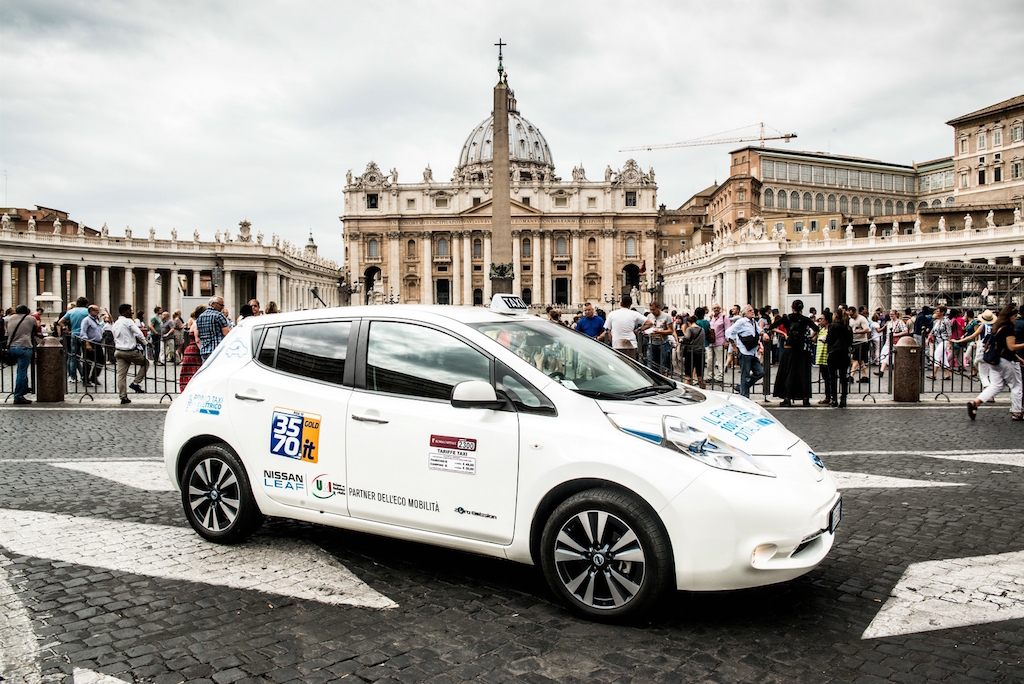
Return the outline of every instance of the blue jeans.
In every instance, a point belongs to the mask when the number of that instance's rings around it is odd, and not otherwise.
[[[668,344],[660,344],[648,343],[648,364],[651,369],[662,374],[668,374],[670,369],[671,357],[671,346]]]
[[[66,358],[66,369],[69,379],[76,382],[79,377],[83,380],[85,380],[80,357],[83,346],[79,337],[71,336],[66,338],[65,350]]]
[[[13,346],[8,349],[17,362],[16,378],[14,392],[14,400],[17,401],[25,398],[28,388],[28,370],[31,364],[33,352],[31,347]]]
[[[745,397],[749,398],[750,394],[750,388],[765,375],[761,362],[756,355],[751,355],[739,353],[740,371],[740,394]]]

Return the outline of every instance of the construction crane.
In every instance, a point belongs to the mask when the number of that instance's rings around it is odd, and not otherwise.
[[[683,147],[759,141],[762,149],[765,145],[766,140],[782,140],[788,143],[792,139],[798,136],[794,133],[771,135],[765,135],[765,125],[762,121],[759,125],[759,135],[755,137],[716,138],[710,137],[698,138],[680,142],[664,144],[645,145],[620,149],[619,152],[645,151]],[[751,127],[747,126],[725,132],[727,133]]]

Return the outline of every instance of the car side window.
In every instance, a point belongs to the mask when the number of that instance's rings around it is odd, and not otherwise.
[[[335,384],[343,384],[345,365],[352,326],[350,321],[328,321],[284,326],[268,331],[258,357],[259,362],[285,372]]]
[[[379,321],[371,323],[367,348],[366,389],[424,398],[449,400],[454,386],[462,381],[475,380],[490,382],[490,361],[488,357],[455,337],[431,328],[398,322]]]

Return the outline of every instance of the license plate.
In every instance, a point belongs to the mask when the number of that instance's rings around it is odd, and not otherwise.
[[[829,523],[828,528],[830,533],[834,533],[842,517],[842,499],[840,498],[831,510],[829,516]]]

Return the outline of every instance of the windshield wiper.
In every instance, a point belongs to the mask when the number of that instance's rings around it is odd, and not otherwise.
[[[624,396],[616,393],[610,393],[594,390],[577,389],[576,392],[583,396],[596,399],[605,399],[618,400],[624,398]]]
[[[636,398],[663,393],[673,388],[667,385],[654,385],[656,386],[643,387],[619,394],[618,396],[625,398]]]

